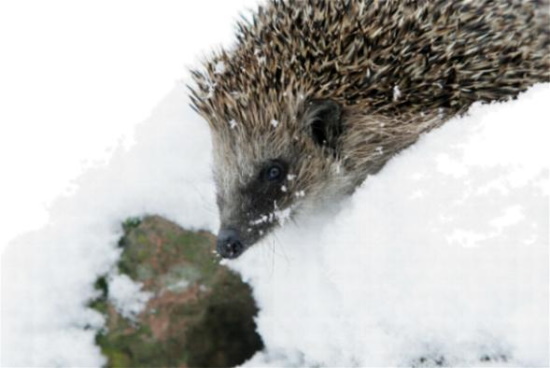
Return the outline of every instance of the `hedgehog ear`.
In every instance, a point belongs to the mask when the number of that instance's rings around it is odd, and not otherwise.
[[[318,99],[309,101],[306,111],[305,118],[306,124],[313,141],[318,145],[329,148],[333,154],[337,155],[338,141],[342,132],[342,127],[341,116],[342,114],[340,105],[334,101],[326,99],[322,100]]]

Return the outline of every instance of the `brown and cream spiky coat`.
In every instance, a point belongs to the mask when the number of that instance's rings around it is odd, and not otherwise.
[[[205,70],[192,72],[196,85],[191,87],[193,107],[209,122],[213,134],[215,173],[222,229],[231,229],[231,239],[236,238],[244,250],[282,221],[297,212],[349,193],[370,174],[378,171],[392,155],[413,143],[420,134],[441,124],[454,115],[465,112],[473,102],[505,100],[513,97],[534,83],[548,81],[550,74],[550,35],[547,0],[387,0],[284,0],[270,1],[256,12],[250,22],[244,21],[238,25],[237,43],[234,48],[216,53],[205,65]],[[218,245],[221,254],[228,257],[238,256],[242,251],[223,251],[235,245],[226,236]]]

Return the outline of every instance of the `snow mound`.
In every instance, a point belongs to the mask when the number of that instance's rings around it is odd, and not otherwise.
[[[182,82],[169,94],[148,119],[136,129],[135,144],[129,151],[120,149],[106,166],[91,169],[77,181],[74,195],[58,199],[50,209],[50,222],[45,228],[20,237],[11,243],[2,256],[2,344],[0,366],[39,367],[84,367],[103,366],[105,362],[94,342],[95,333],[104,326],[103,316],[87,308],[88,301],[98,295],[93,285],[99,276],[114,273],[113,268],[119,256],[118,241],[122,235],[121,223],[130,217],[156,213],[190,228],[215,231],[217,223],[210,163],[210,140],[208,126],[187,106],[188,96]],[[139,311],[147,296],[123,277],[112,276],[110,288],[114,288],[116,306],[130,316]]]
[[[419,142],[396,157],[377,175],[369,178],[338,213],[300,220],[286,227],[230,264],[252,285],[261,311],[256,321],[267,350],[257,355],[244,366],[415,366],[432,365],[473,366],[549,366],[548,274],[549,230],[548,186],[550,149],[548,145],[550,86],[539,85],[522,95],[519,100],[489,105],[476,104],[466,117],[454,119],[439,129],[426,134]]]
[[[248,362],[246,366],[379,366],[443,364],[468,365],[548,366],[548,124],[549,85],[535,87],[515,102],[473,108],[470,117],[455,120],[429,134],[390,163],[379,175],[369,178],[353,197],[341,205],[340,212],[289,223],[265,243],[256,246],[232,263],[252,285],[261,310],[258,319],[259,329],[267,348]],[[102,366],[105,362],[94,342],[94,334],[105,325],[102,316],[86,307],[97,293],[92,286],[99,275],[111,274],[120,253],[116,245],[122,233],[121,221],[142,214],[157,214],[172,219],[184,227],[216,231],[218,224],[210,162],[211,144],[207,125],[188,107],[185,88],[181,83],[137,130],[134,145],[129,151],[118,150],[109,164],[89,171],[75,183],[78,188],[72,196],[59,199],[51,208],[51,221],[44,229],[17,238],[2,256],[2,340],[0,366]],[[135,314],[144,299],[127,298],[129,290],[140,290],[122,280],[121,308]]]

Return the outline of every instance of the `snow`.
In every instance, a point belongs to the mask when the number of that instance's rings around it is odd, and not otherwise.
[[[102,366],[104,360],[94,342],[94,335],[105,323],[100,315],[85,306],[98,293],[92,287],[97,277],[114,272],[113,267],[119,256],[118,241],[122,233],[121,222],[129,217],[147,214],[159,214],[191,228],[216,231],[217,222],[209,152],[211,146],[208,127],[187,105],[187,92],[183,83],[178,83],[173,90],[152,113],[151,118],[139,125],[135,134],[135,145],[129,150],[121,148],[115,152],[108,165],[90,169],[76,181],[77,190],[72,195],[59,198],[50,206],[50,222],[42,229],[20,236],[11,243],[2,256],[2,352],[0,366]]]
[[[400,98],[402,93],[401,92],[399,88],[399,86],[395,85],[393,88],[393,100],[396,101]]]
[[[479,366],[481,357],[489,356],[495,364],[513,366],[548,366],[548,156],[546,116],[550,87],[546,85],[535,88],[515,102],[473,108],[469,117],[454,120],[424,137],[415,145],[395,158],[379,175],[371,177],[338,211],[295,221],[230,264],[252,284],[261,310],[257,321],[267,349],[253,358],[246,366],[276,366],[381,366],[404,365],[423,359],[445,359],[446,364]],[[105,321],[85,305],[96,293],[91,285],[99,275],[112,272],[119,253],[116,244],[121,232],[119,223],[127,217],[147,213],[159,213],[188,227],[216,230],[217,222],[210,168],[208,127],[184,104],[185,88],[180,83],[137,131],[136,143],[131,150],[118,149],[109,165],[89,171],[78,180],[78,189],[72,196],[59,199],[51,208],[51,221],[45,228],[17,239],[3,256],[3,366],[98,366],[105,363],[92,338]],[[130,316],[138,312],[146,297],[123,276],[112,276],[110,282],[118,306]]]
[[[255,7],[259,0],[206,0],[190,2],[177,0],[165,0],[157,2],[122,0],[115,2],[104,0],[89,2],[76,2],[68,0],[26,0],[22,1],[0,1],[0,166],[2,173],[0,196],[0,250],[4,249],[8,241],[18,234],[44,226],[49,220],[48,207],[60,193],[77,189],[71,182],[89,168],[107,162],[120,142],[127,147],[133,144],[133,130],[136,124],[145,120],[153,109],[171,89],[175,80],[182,78],[186,69],[202,59],[218,46],[234,43],[235,22],[241,13],[248,17],[247,9]]]
[[[109,293],[109,299],[117,311],[124,317],[130,320],[134,320],[142,310],[143,311],[148,301],[153,295],[153,293],[142,291],[142,283],[135,282],[125,274],[113,273],[108,277]]]
[[[548,185],[550,148],[547,143],[550,85],[539,85],[515,101],[487,106],[475,105],[467,117],[452,120],[441,128],[426,135],[415,145],[398,156],[378,175],[372,177],[335,213],[301,219],[228,264],[240,272],[252,286],[260,308],[257,324],[268,350],[256,355],[246,366],[407,366],[425,359],[455,366],[549,366],[548,269],[549,228]]]
[[[214,72],[216,73],[214,74],[223,74],[225,72],[226,66],[225,68],[225,63],[222,61],[220,61],[216,63]]]
[[[267,348],[244,366],[394,366],[441,359],[452,365],[548,366],[548,169],[547,121],[550,85],[539,85],[515,101],[487,106],[476,105],[469,116],[451,121],[393,159],[379,175],[373,176],[334,212],[296,219],[236,260],[225,262],[240,272],[252,286],[261,310],[256,321]],[[43,228],[15,239],[2,257],[2,366],[100,366],[105,362],[94,342],[94,335],[104,324],[103,317],[85,306],[98,293],[92,287],[98,275],[115,274],[114,265],[119,255],[120,223],[128,217],[143,214],[161,214],[189,228],[216,230],[218,225],[211,174],[209,127],[186,105],[186,87],[180,82],[136,132],[134,147],[117,149],[108,165],[89,170],[76,183],[78,188],[72,195],[59,198],[50,208],[50,222]],[[137,292],[139,286],[120,276],[112,276],[110,288],[120,286],[116,304],[130,316],[137,313],[147,296]],[[493,362],[479,362],[487,355]]]
[[[279,224],[283,225],[287,223],[291,218],[291,216],[292,208],[288,208],[283,210],[278,210],[274,211],[273,216],[277,219]]]

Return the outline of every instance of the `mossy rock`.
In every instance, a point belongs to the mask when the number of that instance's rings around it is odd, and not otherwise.
[[[214,253],[215,236],[205,231],[194,232],[185,230],[170,221],[157,216],[151,216],[141,219],[131,219],[122,224],[125,234],[119,243],[123,249],[119,264],[119,271],[126,274],[134,280],[143,283],[143,290],[150,292],[154,295],[148,302],[145,309],[132,322],[121,316],[110,303],[108,297],[108,283],[104,277],[95,282],[97,289],[102,291],[102,296],[89,305],[106,316],[107,322],[105,331],[99,334],[96,339],[108,361],[108,367],[229,367],[241,364],[264,346],[256,330],[254,317],[257,313],[257,308],[251,294],[250,287],[226,267],[220,265]]]

